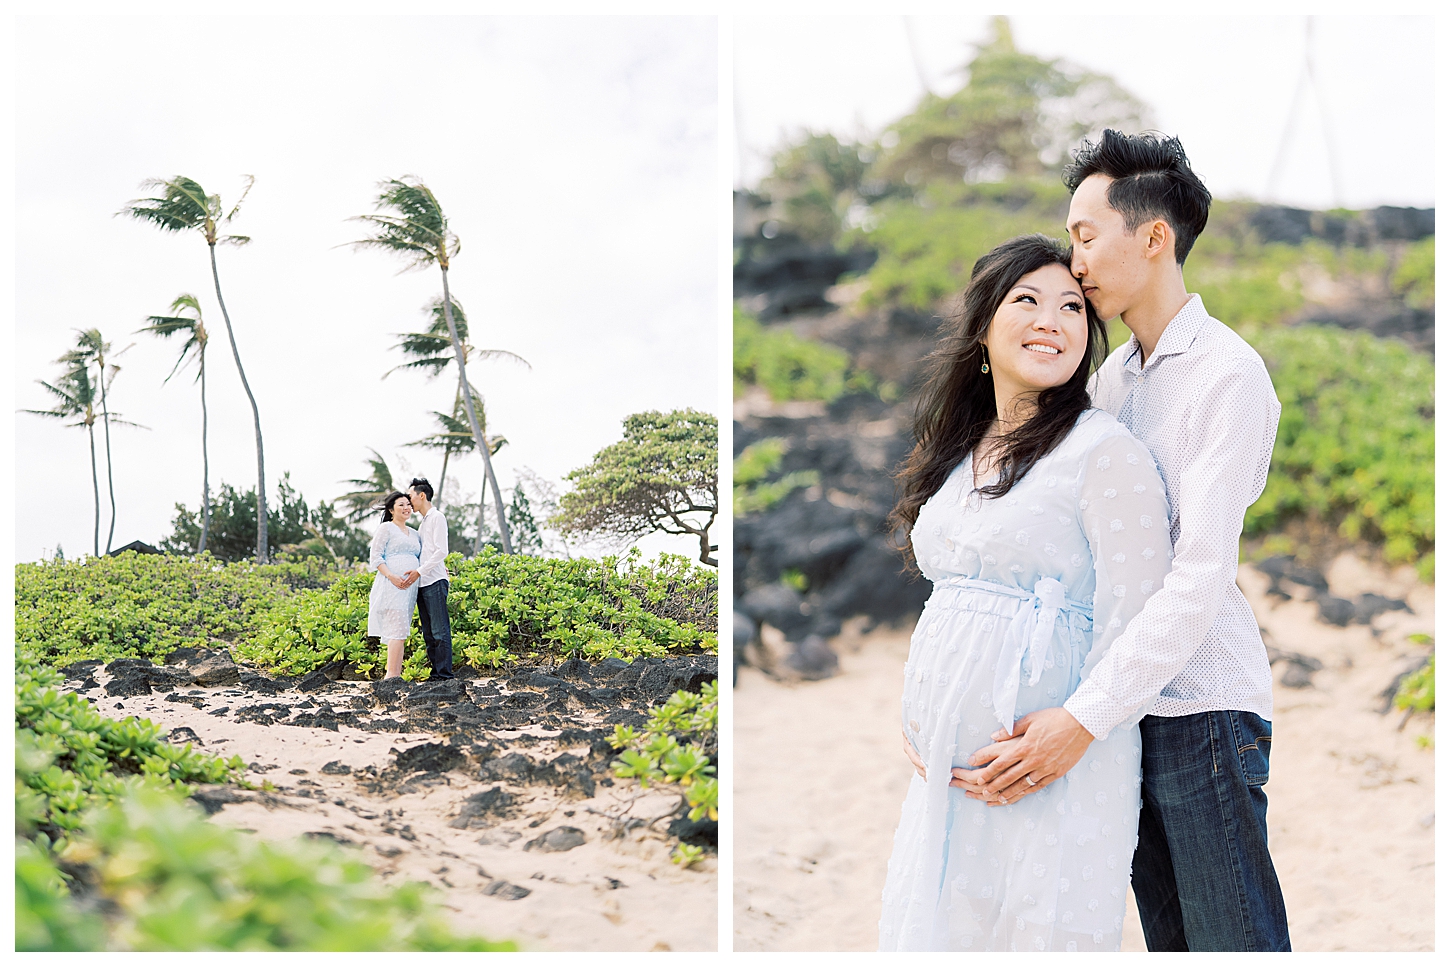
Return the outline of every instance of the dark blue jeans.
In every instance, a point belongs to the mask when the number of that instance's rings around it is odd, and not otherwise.
[[[1271,726],[1259,716],[1244,711],[1216,711],[1178,717],[1147,716],[1141,721],[1143,782],[1138,844],[1133,861],[1132,883],[1149,951],[1289,951],[1290,945],[1283,899],[1267,845],[1267,798],[1262,786],[1268,780]]]
[[[449,581],[444,580],[420,587],[417,602],[420,621],[431,671],[430,680],[455,678],[452,668],[452,647],[451,628],[447,605]]]

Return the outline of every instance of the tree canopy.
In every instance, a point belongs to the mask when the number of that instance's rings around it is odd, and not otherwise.
[[[561,497],[559,513],[550,520],[561,532],[617,539],[634,539],[653,532],[696,536],[700,543],[700,562],[715,565],[708,533],[718,513],[718,428],[715,416],[691,408],[664,413],[655,410],[631,415],[624,420],[624,439],[599,451],[589,465],[565,475],[575,488]]]

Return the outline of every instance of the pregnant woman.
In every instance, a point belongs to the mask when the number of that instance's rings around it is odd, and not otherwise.
[[[385,679],[401,676],[404,644],[410,631],[418,590],[416,583],[422,544],[419,534],[406,524],[413,512],[409,496],[395,490],[384,499],[382,521],[371,543],[370,566],[378,572],[371,589],[368,622],[368,635],[382,640],[387,648]],[[405,577],[411,571],[413,576]]]
[[[915,422],[916,445],[898,475],[902,495],[891,520],[910,533],[910,555],[935,587],[914,632],[906,668],[901,717],[909,754],[920,766],[908,790],[888,867],[879,937],[882,950],[1115,950],[1119,948],[1139,809],[1140,757],[1138,715],[1095,742],[1068,775],[1029,777],[1042,790],[990,802],[964,776],[969,757],[1026,712],[1063,703],[1163,581],[1172,554],[1165,490],[1148,450],[1110,415],[1093,408],[1085,385],[1106,352],[1105,331],[1069,270],[1068,252],[1043,235],[1008,240],[975,264],[961,314],[936,351]]]

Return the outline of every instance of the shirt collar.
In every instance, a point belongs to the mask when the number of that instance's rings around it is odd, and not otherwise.
[[[1160,358],[1181,353],[1187,350],[1192,344],[1208,318],[1200,294],[1194,293],[1169,323],[1160,337],[1153,353],[1143,368]],[[1135,367],[1141,355],[1141,346],[1136,335],[1131,335],[1124,361],[1124,367]]]

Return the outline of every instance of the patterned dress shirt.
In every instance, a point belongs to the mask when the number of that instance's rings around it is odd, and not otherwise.
[[[444,563],[448,550],[448,532],[446,520],[443,514],[437,507],[432,507],[424,517],[418,529],[422,542],[419,570],[418,586],[422,588],[440,581],[448,580],[449,576]]]
[[[1171,321],[1145,364],[1136,337],[1110,355],[1093,380],[1094,405],[1117,417],[1151,451],[1166,484],[1174,559],[1163,583],[1064,706],[1097,739],[1122,722],[1147,714],[1172,717],[1217,710],[1241,710],[1272,718],[1271,672],[1256,618],[1236,583],[1240,537],[1246,509],[1261,495],[1266,482],[1281,409],[1262,359],[1241,337],[1207,313],[1196,293]]]

